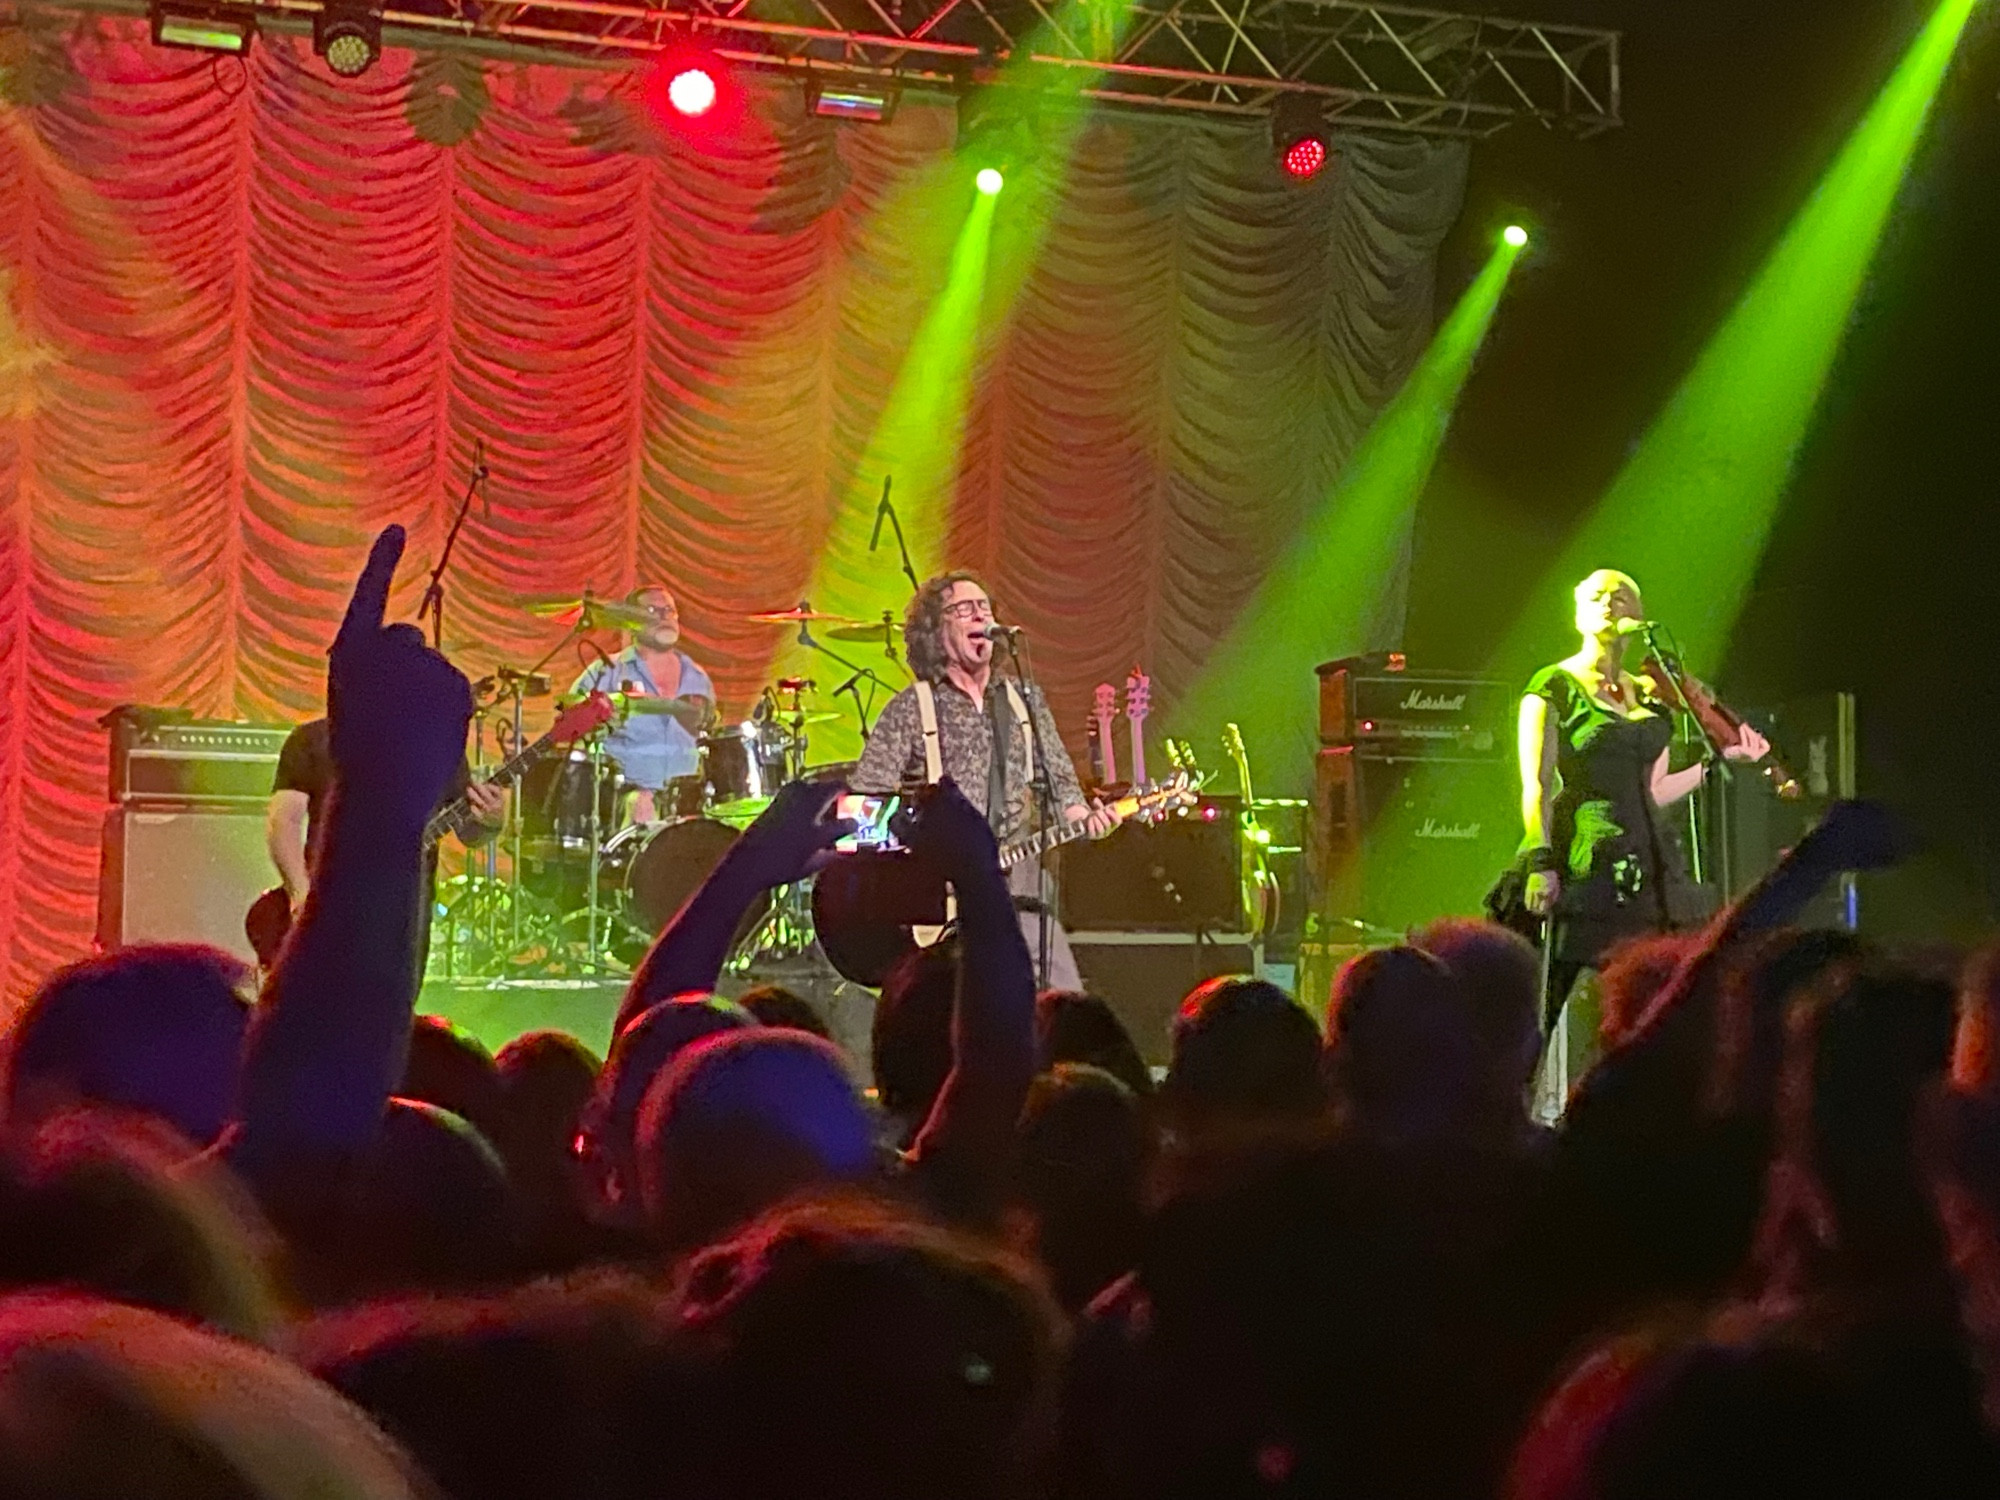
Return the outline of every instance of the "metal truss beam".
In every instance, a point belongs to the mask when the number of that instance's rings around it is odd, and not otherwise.
[[[739,64],[961,90],[1003,78],[1011,86],[1073,93],[1118,106],[1227,115],[1261,115],[1281,94],[1313,95],[1336,125],[1479,138],[1523,120],[1588,136],[1620,124],[1620,34],[1610,30],[1335,0],[928,0],[676,0],[658,6],[619,0],[438,0],[423,11],[384,8],[385,25],[606,57],[650,54],[676,42],[699,41]],[[311,15],[319,0],[239,0],[258,11]]]

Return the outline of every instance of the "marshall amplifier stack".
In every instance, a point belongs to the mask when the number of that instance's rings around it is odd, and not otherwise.
[[[1513,751],[1517,693],[1500,681],[1408,670],[1399,654],[1338,661],[1319,667],[1319,744],[1306,838],[1307,916],[1299,957],[1298,994],[1315,1011],[1323,1008],[1332,971],[1363,945],[1398,940],[1408,929],[1439,916],[1477,914],[1482,897],[1518,844],[1518,796]]]
[[[200,720],[183,711],[121,706],[99,721],[110,737],[108,804],[102,834],[97,943],[102,950],[142,941],[201,941],[252,958],[243,930],[243,916],[258,893],[276,881],[264,845],[264,816],[287,726]]]

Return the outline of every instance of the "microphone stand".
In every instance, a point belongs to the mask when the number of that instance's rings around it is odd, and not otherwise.
[[[444,608],[444,590],[442,581],[456,542],[468,516],[472,499],[478,494],[489,472],[485,462],[483,438],[476,438],[466,489],[436,565],[431,574],[417,611],[419,622],[428,614],[432,624],[432,646],[442,652],[442,623]]]
[[[871,669],[853,662],[819,640],[811,634],[808,622],[801,620],[797,644],[820,653],[851,674],[847,682],[834,690],[833,697],[849,692],[853,696],[857,712],[861,737],[865,741],[871,732],[869,705],[864,705],[855,684],[864,680],[871,684],[870,705],[872,705],[872,688],[877,687],[893,692],[894,688]]]
[[[1036,979],[1037,990],[1047,987],[1052,957],[1052,939],[1049,882],[1045,851],[1036,861],[1038,888]],[[1031,788],[1042,830],[1047,832],[1055,829],[1052,779],[1046,756],[1045,735],[1037,730],[1030,735],[1034,753],[1031,771]],[[999,637],[1006,646],[1014,677],[1027,707],[1032,726],[1034,709],[1033,678],[1028,661],[1024,637],[1015,632]],[[996,743],[993,753],[1004,754],[1004,747]]]
[[[888,521],[895,535],[902,571],[909,582],[913,594],[921,590],[921,585],[913,566],[898,515],[889,497],[889,486],[885,477],[884,493],[879,508],[881,513]]]

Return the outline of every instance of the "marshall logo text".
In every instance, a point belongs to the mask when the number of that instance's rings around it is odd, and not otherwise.
[[[1420,688],[1413,688],[1399,704],[1400,710],[1439,713],[1461,712],[1466,704],[1468,696],[1464,693],[1448,696],[1440,694],[1427,694]]]

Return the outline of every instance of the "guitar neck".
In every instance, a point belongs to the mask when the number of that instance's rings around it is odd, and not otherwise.
[[[1003,845],[1000,850],[1000,864],[1003,869],[1040,856],[1062,845],[1088,836],[1087,824],[1082,820],[1053,829],[1046,829]],[[1106,805],[1122,819],[1129,816],[1143,805],[1144,798],[1134,795],[1128,795]]]
[[[508,781],[518,777],[544,756],[556,744],[555,733],[551,731],[524,748],[492,771],[483,781],[487,784]],[[424,843],[427,848],[441,840],[446,833],[456,830],[470,811],[469,797],[463,794],[434,814],[424,829]]]

